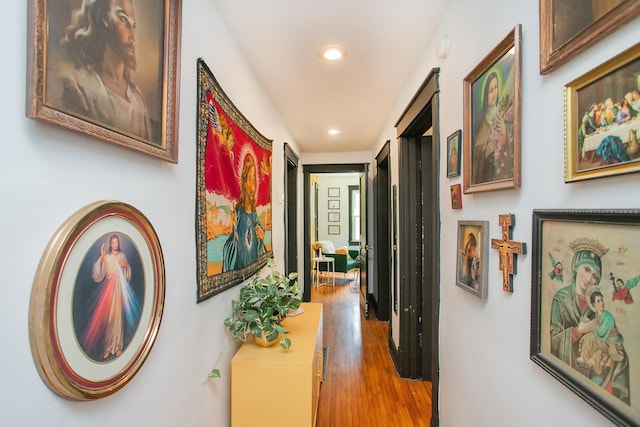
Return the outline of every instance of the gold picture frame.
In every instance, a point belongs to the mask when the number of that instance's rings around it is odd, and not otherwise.
[[[640,3],[636,0],[616,0],[612,1],[594,0],[587,1],[581,0],[540,0],[539,6],[540,10],[540,75],[546,75],[581,52],[607,36],[640,14]]]
[[[149,354],[157,336],[163,311],[165,292],[165,274],[162,250],[154,229],[145,216],[133,206],[120,202],[107,200],[93,203],[82,208],[65,221],[50,240],[37,268],[31,294],[29,310],[29,335],[32,354],[37,369],[43,381],[53,392],[68,400],[93,400],[111,395],[128,383],[139,370]]]
[[[509,189],[519,189],[521,180],[521,157],[520,153],[521,131],[521,25],[517,24],[507,35],[463,80],[463,189],[465,194],[469,193]]]
[[[564,89],[565,101],[565,182],[570,182],[636,172],[640,171],[640,113],[634,108],[640,108],[640,86],[637,79],[640,74],[640,42],[630,48],[567,84]],[[629,104],[629,111],[622,113],[625,108],[623,104]]]
[[[178,163],[178,130],[181,23],[182,0],[139,0],[109,15],[104,9],[109,3],[101,0],[89,3],[84,0],[29,0],[28,33],[27,116],[174,163]],[[107,38],[117,30],[126,33],[127,41]],[[116,68],[125,70],[120,74],[102,72]],[[113,16],[108,22],[94,15]],[[108,48],[113,55],[103,55]],[[92,25],[95,21],[106,25]]]

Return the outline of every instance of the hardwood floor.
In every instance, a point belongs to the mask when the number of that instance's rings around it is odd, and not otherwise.
[[[344,283],[342,274],[337,274],[335,289],[330,286],[313,287],[310,301],[323,303],[324,331],[323,340],[328,352],[325,376],[320,392],[319,405],[316,426],[321,427],[364,426],[429,426],[431,413],[431,382],[403,379],[398,376],[388,351],[388,322],[364,318],[359,302],[359,292],[352,293],[349,284]]]

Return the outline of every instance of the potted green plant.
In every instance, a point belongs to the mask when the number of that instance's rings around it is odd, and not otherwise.
[[[282,322],[290,311],[298,309],[301,303],[300,288],[296,279],[298,274],[294,272],[286,276],[275,269],[275,261],[269,257],[267,264],[271,271],[266,277],[254,276],[250,282],[241,287],[238,300],[232,300],[232,315],[224,320],[224,324],[235,339],[245,341],[251,333],[258,344],[261,338],[266,341],[267,345],[274,344],[280,335],[284,335],[289,332],[282,326]],[[285,349],[289,349],[292,341],[287,337],[283,337],[280,341],[280,346]]]

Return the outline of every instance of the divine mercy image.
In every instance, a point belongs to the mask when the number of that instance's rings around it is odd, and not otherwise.
[[[129,238],[121,233],[112,233],[99,239],[86,254],[79,270],[73,294],[73,321],[77,342],[84,353],[92,360],[98,362],[107,362],[118,358],[126,349],[140,324],[141,306],[144,300],[144,274],[139,252]]]

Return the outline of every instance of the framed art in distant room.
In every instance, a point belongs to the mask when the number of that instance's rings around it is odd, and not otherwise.
[[[340,212],[328,212],[328,221],[331,222],[340,222]]]
[[[460,175],[461,149],[461,130],[457,130],[447,138],[447,177],[455,177]]]
[[[520,157],[521,125],[521,26],[519,23],[463,80],[463,175],[464,193],[520,188],[521,170]]]
[[[334,198],[336,197],[340,197],[340,188],[338,187],[332,187],[328,188],[328,197]]]
[[[328,200],[328,209],[334,210],[339,209],[340,209],[340,200],[338,199],[332,199]]]
[[[640,79],[640,43],[639,43],[569,83],[565,87],[565,182],[569,182],[622,174],[640,171]]]
[[[328,228],[328,234],[331,235],[339,235],[340,233],[340,226],[338,225],[329,225]]]
[[[149,354],[157,336],[163,311],[165,292],[165,274],[163,256],[157,235],[146,217],[131,205],[114,201],[99,201],[82,208],[66,220],[51,239],[42,257],[34,278],[29,309],[29,333],[32,355],[39,374],[51,391],[69,400],[91,400],[105,397],[116,392],[128,383],[140,369]]]
[[[587,49],[614,32],[640,14],[640,2],[633,0],[540,0],[540,74],[544,75],[549,73],[581,52]]]
[[[101,2],[85,0],[29,0],[29,26],[27,92],[27,116],[159,158],[174,163],[178,163],[178,125],[180,66],[181,19],[182,0],[140,0],[122,5],[116,15],[100,11]],[[118,31],[136,44],[119,45]],[[121,70],[115,76],[102,70]],[[95,14],[109,18],[96,20]]]
[[[481,299],[487,298],[487,290],[488,272],[486,266],[488,257],[489,243],[488,231],[489,221],[458,221],[457,244],[457,264],[456,283],[459,287]]]
[[[634,374],[640,365],[640,338],[637,325],[640,321],[639,289],[640,275],[640,209],[628,210],[534,210],[532,216],[533,242],[530,357],[534,362],[617,425],[640,426],[640,378]]]

